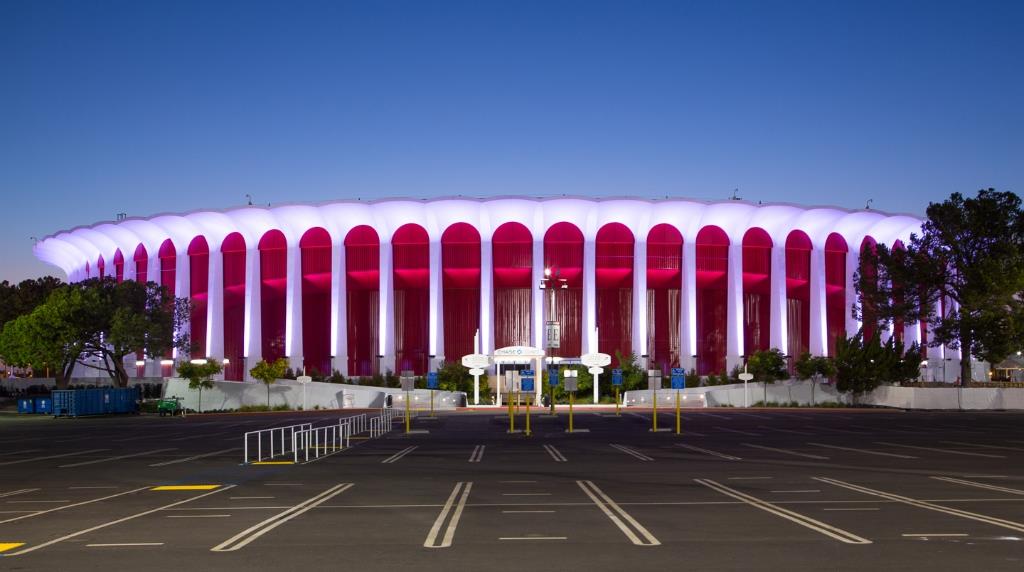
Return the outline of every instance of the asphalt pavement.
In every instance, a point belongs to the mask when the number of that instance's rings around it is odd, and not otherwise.
[[[417,416],[408,435],[400,415],[392,420],[390,432],[375,438],[362,431],[341,451],[320,441],[310,461],[277,451],[267,464],[244,464],[244,432],[303,423],[327,427],[358,413],[352,411],[262,414],[197,415],[182,419],[144,416],[72,419],[0,415],[0,570],[268,570],[286,568],[309,570],[647,570],[675,568],[698,570],[865,570],[1024,570],[1024,412],[907,412],[888,410],[733,409],[685,410],[677,436],[673,411],[662,410],[654,433],[650,410],[578,410],[569,434],[567,412],[552,416],[532,410],[530,437],[521,432],[525,411],[520,411],[511,435],[506,410],[459,411]]]

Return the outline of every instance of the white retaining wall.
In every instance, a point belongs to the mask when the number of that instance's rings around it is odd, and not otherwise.
[[[404,393],[399,389],[328,383],[312,382],[306,386],[306,409],[313,409],[317,406],[323,409],[366,408],[379,408],[384,406],[389,394],[396,397]],[[202,389],[202,410],[233,410],[244,406],[267,405],[267,390],[264,383],[215,381],[213,389]],[[303,389],[301,384],[293,380],[279,380],[270,386],[270,407],[286,404],[293,409],[303,408]],[[187,379],[169,378],[164,389],[163,397],[179,397],[186,408],[199,410],[199,391],[189,389]],[[452,409],[464,399],[464,393],[436,391],[434,397],[434,409]],[[430,409],[430,391],[423,389],[412,391],[415,409]],[[399,399],[394,399],[393,405],[397,407],[402,403]]]

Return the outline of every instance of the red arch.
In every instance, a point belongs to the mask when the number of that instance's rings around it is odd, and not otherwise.
[[[647,285],[646,302],[648,310],[647,315],[647,352],[653,370],[655,365],[664,372],[680,365],[681,347],[680,335],[681,325],[682,250],[683,238],[679,230],[671,225],[662,223],[655,226],[649,231],[647,238]]]
[[[115,279],[118,284],[122,283],[124,279],[124,256],[119,248],[115,250],[113,261],[115,272]]]
[[[285,356],[286,310],[287,268],[287,242],[283,232],[275,229],[267,232],[262,236],[258,244],[260,260],[261,340],[261,354],[263,359],[270,362]]]
[[[224,359],[229,362],[224,366],[224,379],[231,381],[243,381],[245,366],[244,360],[245,289],[246,243],[243,236],[238,231],[228,235],[221,244],[221,250],[223,269],[223,329]]]
[[[807,234],[799,230],[792,230],[787,237],[785,258],[786,270],[786,293],[787,347],[791,364],[804,353],[809,351],[810,333],[810,272],[812,243]]]
[[[135,280],[140,283],[144,284],[148,282],[148,253],[144,245],[140,243],[136,248],[133,257],[133,261],[135,264]]]
[[[171,297],[177,296],[176,287],[176,262],[177,258],[175,246],[170,239],[166,239],[161,245],[158,251],[158,255],[160,263],[160,283],[166,290]],[[168,378],[173,372],[173,364],[161,365],[161,375]],[[173,357],[173,350],[169,350],[163,355],[164,359]]]
[[[599,229],[596,237],[595,252],[596,311],[598,328],[598,351],[612,355],[612,367],[619,367],[618,355],[626,356],[632,353],[632,335],[634,263],[634,253],[635,239],[629,228],[620,223],[608,223]]]
[[[771,272],[771,250],[774,242],[764,229],[754,226],[745,233],[742,243],[744,352],[747,355],[770,348]]]
[[[492,241],[494,304],[494,339],[496,348],[519,345],[529,346],[531,338],[532,292],[533,239],[531,233],[527,227],[517,222],[507,222],[498,227],[493,234]]]
[[[552,273],[555,301],[555,320],[559,322],[561,337],[559,348],[551,350],[550,355],[565,357],[579,357],[582,352],[583,263],[584,238],[581,231],[573,224],[566,222],[559,222],[550,227],[544,236],[544,266],[552,269]],[[545,316],[549,321],[552,316]]]
[[[475,353],[474,336],[480,325],[481,240],[479,232],[472,226],[466,223],[455,223],[447,228],[441,236],[444,327],[444,356],[449,361],[458,361],[464,355]]]
[[[831,233],[827,238],[825,246],[826,309],[828,355],[835,355],[836,340],[841,336],[846,336],[846,262],[848,247],[844,238],[837,233]]]
[[[300,250],[302,281],[302,333],[303,364],[308,375],[330,375],[332,372],[330,347],[332,259],[331,237],[327,231],[319,226],[306,231],[299,241]]]
[[[427,371],[429,348],[429,238],[425,229],[419,225],[410,223],[399,228],[392,236],[394,285],[396,368],[399,372],[409,369],[419,376]]]
[[[105,263],[103,255],[99,255],[97,261],[97,267],[98,277],[101,279],[105,278]]]
[[[726,365],[727,335],[727,283],[729,239],[725,231],[716,226],[706,226],[699,231],[696,240],[696,281],[697,285],[696,298],[697,356],[698,373],[702,375],[723,373]]]
[[[209,245],[202,235],[194,237],[187,250],[190,268],[189,276],[190,288],[190,297],[192,304],[192,310],[190,320],[190,339],[193,350],[191,355],[200,356],[208,356],[207,337],[207,321],[209,273]]]
[[[377,358],[379,346],[380,262],[380,241],[377,233],[371,226],[361,225],[351,229],[344,240],[346,268],[346,285],[348,374],[352,376],[370,376],[377,372]]]

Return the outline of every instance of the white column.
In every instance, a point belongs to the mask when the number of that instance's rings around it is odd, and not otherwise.
[[[489,354],[493,353],[494,347],[494,299],[493,276],[493,250],[491,241],[481,241],[481,248],[480,306],[479,349],[482,353]],[[450,361],[459,361],[462,356],[446,356]],[[474,352],[478,351],[475,347]]]
[[[647,248],[646,241],[637,241],[635,245],[633,272],[634,276],[633,283],[633,303],[632,339],[633,352],[639,360],[647,351],[647,341],[648,337],[647,326],[648,322],[647,313]]]
[[[546,306],[547,302],[546,297],[547,291],[538,288],[544,276],[544,251],[543,238],[534,237],[533,246],[533,279],[532,283],[533,293],[532,311],[533,315],[533,333],[532,345],[546,352],[544,340],[545,317],[547,312]]]
[[[191,299],[190,284],[190,260],[187,252],[180,251],[176,254],[175,265],[175,297],[182,298]],[[191,334],[191,320],[188,320],[183,328]],[[178,351],[174,349],[174,358],[184,357],[179,355]],[[197,352],[201,353],[204,349],[198,349]]]
[[[297,372],[301,371],[303,364],[302,324],[301,251],[297,245],[287,247],[286,277],[286,318],[285,325],[286,353],[289,359],[291,367]]]
[[[771,249],[770,309],[770,347],[777,348],[789,356],[796,348],[788,348],[787,296],[786,279],[786,266],[785,262],[786,248],[776,246]]]
[[[439,362],[444,359],[444,323],[443,300],[443,288],[441,268],[441,243],[440,239],[429,241],[429,281],[430,320],[428,336],[429,342],[428,353],[436,357],[428,360],[428,371],[432,366],[432,361]]]
[[[582,353],[586,354],[598,351],[596,308],[596,246],[593,240],[585,240],[584,245],[583,276],[583,305],[582,328]]]
[[[859,267],[859,244],[858,247],[847,253],[845,272],[846,304],[844,309],[845,317],[845,335],[849,336],[855,333],[862,326],[862,322],[855,319],[852,314],[852,306],[858,302],[858,298],[856,290],[854,286],[854,273]]]
[[[245,299],[245,310],[244,343],[246,362],[244,380],[251,381],[248,370],[255,366],[262,358],[261,270],[260,250],[254,248],[246,250]]]
[[[742,365],[742,356],[745,352],[744,345],[743,279],[743,253],[742,246],[738,244],[731,244],[728,248],[727,295],[727,325],[726,370],[730,371],[737,365]]]
[[[347,332],[347,295],[346,252],[343,243],[332,244],[331,313],[331,328],[332,333],[331,352],[334,357],[332,367],[347,377],[348,371],[347,351],[348,347]]]
[[[224,313],[223,290],[223,254],[220,249],[211,250],[209,257],[209,263],[207,293],[208,300],[207,309],[206,356],[220,360],[224,359]]]
[[[688,370],[696,367],[696,360],[692,357],[697,354],[696,305],[696,251],[694,242],[685,242],[683,246],[682,268],[681,315],[681,356],[680,360],[682,367]]]
[[[395,318],[393,309],[394,305],[393,275],[392,260],[393,251],[391,243],[382,241],[380,245],[380,291],[379,296],[380,320],[379,329],[380,355],[384,355],[379,365],[381,374],[388,370],[394,371],[396,362],[395,347]]]
[[[809,344],[810,353],[817,356],[827,355],[827,331],[825,257],[824,250],[815,249],[811,251],[810,268],[810,294],[809,323],[810,327]]]

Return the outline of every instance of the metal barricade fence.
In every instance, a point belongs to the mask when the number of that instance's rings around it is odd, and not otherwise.
[[[345,438],[342,428],[337,425],[329,425],[322,427],[313,427],[292,433],[293,448],[293,459],[297,464],[300,460],[300,453],[305,463],[310,461],[310,450],[313,450],[313,460],[343,450]]]
[[[338,418],[339,425],[344,424],[348,424],[351,430],[349,435],[357,435],[368,430],[368,414],[360,414],[358,415],[352,416],[345,418]]]
[[[294,434],[299,431],[311,428],[312,423],[305,423],[294,425],[246,432],[243,437],[244,463],[259,462],[265,459],[272,459],[276,456],[283,455],[293,451],[294,443]],[[255,446],[255,459],[250,459],[251,444]]]

